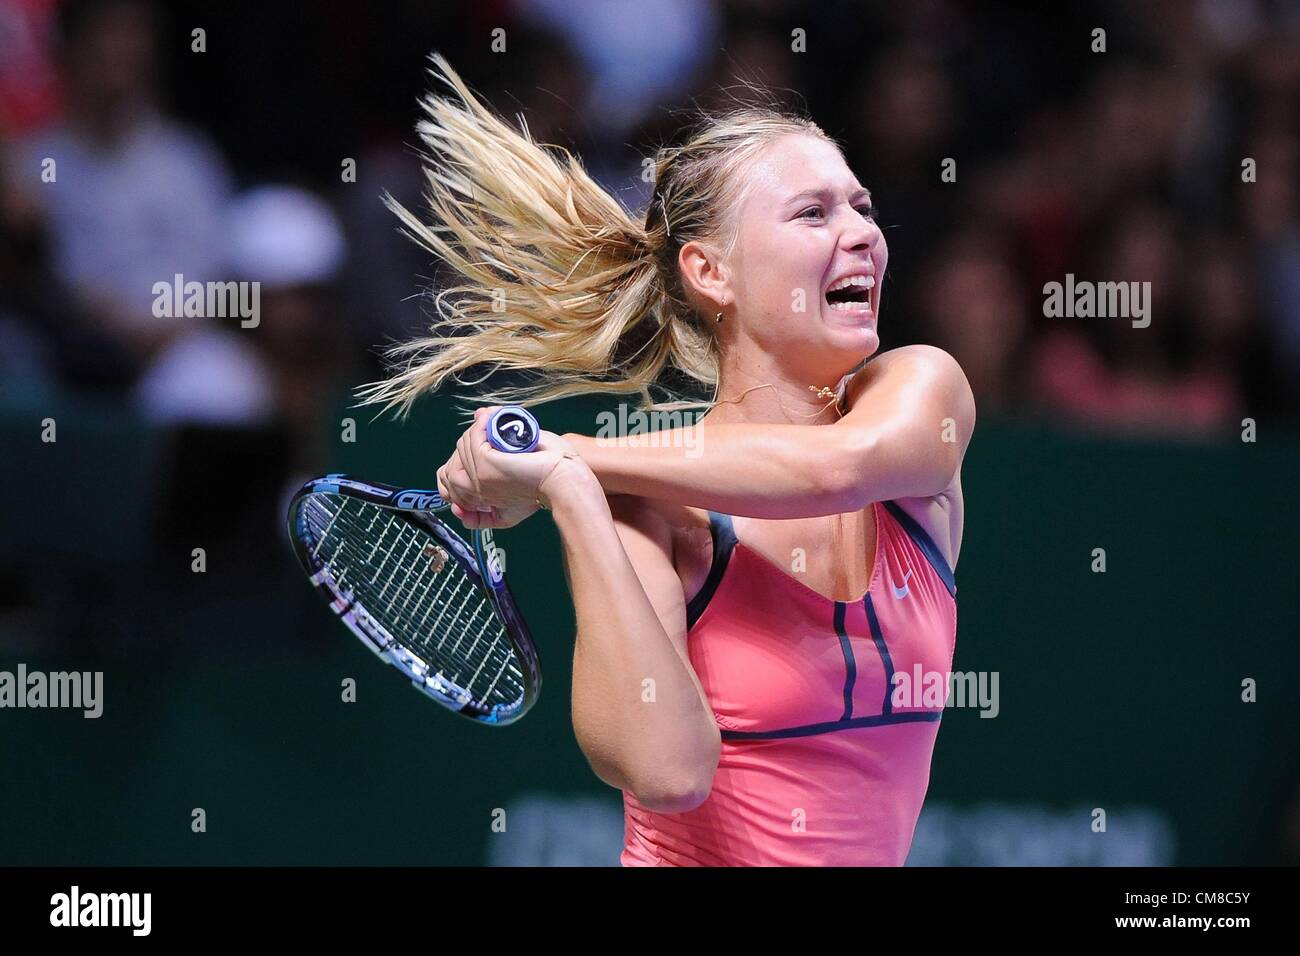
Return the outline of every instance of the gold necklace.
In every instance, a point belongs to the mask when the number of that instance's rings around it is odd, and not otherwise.
[[[750,392],[759,388],[770,387],[776,390],[778,404],[787,421],[792,421],[781,400],[780,393],[772,383],[765,383],[745,389],[736,399],[719,400],[715,399],[710,407],[716,407],[720,405],[739,403]],[[834,401],[837,416],[842,418],[844,413],[839,404],[839,397],[837,393],[826,386],[819,387],[810,385],[808,389],[815,393],[816,398],[829,398],[828,405]],[[827,406],[822,407],[808,417],[814,417],[824,411]]]

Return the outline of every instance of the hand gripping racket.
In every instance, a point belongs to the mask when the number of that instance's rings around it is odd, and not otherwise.
[[[436,491],[400,488],[332,474],[308,482],[296,493],[288,511],[288,531],[298,558],[314,586],[341,620],[384,661],[398,668],[420,690],[447,708],[483,724],[505,725],[520,719],[537,699],[541,684],[540,666],[531,636],[505,581],[503,554],[493,541],[491,529],[473,530],[471,545],[433,514],[450,507]],[[541,429],[533,415],[519,406],[498,409],[487,422],[488,441],[500,452],[528,453],[537,447]]]

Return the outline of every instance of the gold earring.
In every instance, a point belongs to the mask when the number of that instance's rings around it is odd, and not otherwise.
[[[719,311],[716,315],[716,322],[720,324],[723,320],[723,312]]]

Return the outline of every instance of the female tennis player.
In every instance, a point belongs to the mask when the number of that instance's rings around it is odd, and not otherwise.
[[[957,363],[939,349],[918,345],[879,354],[877,319],[888,251],[870,201],[833,140],[806,118],[751,107],[705,117],[679,142],[656,157],[654,193],[643,222],[633,218],[568,156],[546,151],[484,109],[440,56],[436,75],[455,95],[425,101],[432,227],[398,208],[409,232],[459,273],[464,283],[439,295],[435,334],[401,347],[405,368],[370,389],[369,400],[402,406],[473,367],[530,373],[527,383],[485,395],[489,403],[537,402],[588,392],[649,394],[670,366],[715,390],[706,415],[691,431],[668,431],[655,445],[546,433],[535,454],[510,456],[490,448],[482,407],[436,479],[467,527],[510,527],[544,506],[559,528],[577,620],[571,711],[578,742],[598,777],[624,793],[626,865],[902,865],[922,806],[943,702],[907,690],[937,673],[945,691],[956,640],[955,569],[962,532],[960,465],[975,423],[973,395]]]

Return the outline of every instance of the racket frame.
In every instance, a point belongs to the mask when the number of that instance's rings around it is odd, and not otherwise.
[[[541,690],[541,667],[531,634],[507,584],[490,534],[474,528],[471,545],[433,513],[450,508],[437,491],[399,487],[356,479],[344,474],[331,474],[306,482],[293,497],[288,514],[288,530],[295,554],[314,587],[339,619],[376,655],[408,677],[413,685],[435,701],[481,724],[503,727],[521,718],[536,700]],[[471,584],[487,597],[502,623],[519,664],[524,688],[520,699],[510,704],[484,705],[473,701],[471,693],[436,672],[430,663],[400,643],[334,576],[329,567],[315,557],[298,528],[302,507],[310,496],[322,494],[350,497],[391,511],[417,529],[430,534],[448,553],[449,559],[458,562]]]

